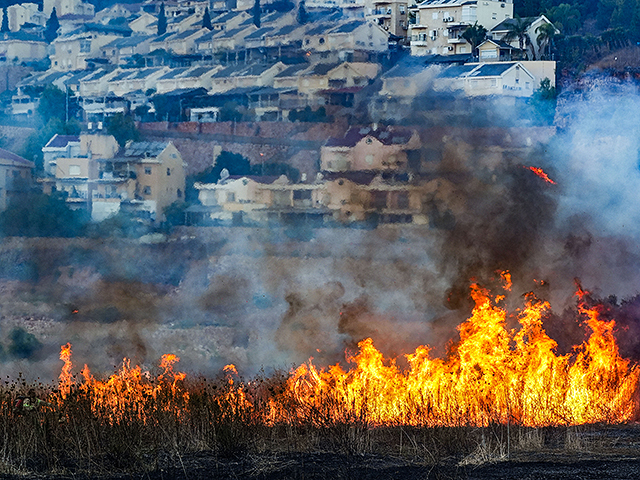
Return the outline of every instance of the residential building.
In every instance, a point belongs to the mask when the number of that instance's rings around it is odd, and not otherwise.
[[[216,72],[222,68],[221,66],[211,67],[204,66],[202,67],[187,67],[171,69],[155,80],[156,89],[156,93],[161,94],[171,91],[182,89],[205,88],[208,90],[211,88],[211,78]]]
[[[537,39],[540,32],[538,29],[544,25],[553,25],[549,19],[543,15],[536,17],[525,17],[519,20],[528,25],[523,47],[525,51],[522,59],[531,60],[541,59],[542,53],[540,48],[544,45],[540,45]],[[493,41],[504,41],[506,36],[511,32],[518,19],[509,18],[492,27],[487,34]],[[519,38],[512,38],[508,43],[514,48],[520,49]],[[482,61],[489,61],[486,56]],[[556,34],[561,33],[556,28]]]
[[[12,200],[14,200],[27,193],[32,183],[32,171],[35,167],[34,163],[4,149],[0,149],[0,210],[4,210]]]
[[[80,156],[80,137],[77,135],[65,135],[55,134],[42,149],[43,155],[43,165],[45,173],[54,176],[56,175],[57,165],[57,158],[74,158]]]
[[[409,17],[408,4],[406,0],[373,0],[370,7],[366,8],[365,13],[365,19],[375,22],[392,35],[406,38],[409,22]]]
[[[489,30],[505,20],[513,18],[513,0],[426,0],[411,9],[412,20],[414,23],[410,25],[409,32],[411,44],[411,54],[418,56],[441,54],[446,55],[474,53],[471,46],[462,36],[465,30],[476,23]]]
[[[321,149],[320,167],[322,171],[332,173],[340,172],[342,173],[364,171],[394,173],[404,173],[408,171],[409,167],[410,152],[419,149],[421,143],[418,133],[406,128],[389,126],[385,128],[375,125],[371,127],[353,127],[348,130],[343,138],[330,138]]]
[[[129,93],[139,90],[145,92],[150,89],[155,88],[155,81],[170,69],[167,67],[149,67],[151,68],[133,69],[117,69],[107,82],[107,91],[113,92],[117,96],[123,96]]]
[[[466,64],[462,66],[452,66],[443,70],[434,82],[434,89],[439,90],[457,90],[468,96],[489,96],[494,95],[508,97],[530,97],[539,85],[539,81],[536,82],[536,77],[520,62],[498,62],[494,63],[482,63]]]
[[[153,221],[162,221],[164,208],[176,201],[183,201],[185,185],[184,163],[179,152],[171,142],[131,142],[121,149],[112,135],[92,134],[84,134],[79,137],[79,147],[75,146],[77,142],[65,142],[70,155],[55,158],[55,174],[44,182],[46,191],[56,190],[67,193],[67,202],[79,208],[87,208],[93,220],[100,221],[123,210]],[[54,137],[48,144],[50,149],[65,143],[64,138]],[[72,143],[74,147],[68,147]]]
[[[52,43],[52,48],[53,52],[50,56],[51,64],[51,68],[55,70],[64,71],[83,70],[87,68],[89,59],[102,57],[101,47],[105,46],[118,38],[129,36],[132,32],[127,29],[109,27],[98,24],[85,24],[84,26],[66,35],[56,38]]]
[[[47,57],[47,44],[40,36],[24,32],[19,31],[15,32],[6,32],[0,34],[0,60],[19,62],[28,62],[36,60],[41,60]]]
[[[133,56],[141,56],[150,53],[150,44],[154,37],[150,35],[144,35],[136,34],[129,37],[118,38],[100,48],[101,53],[100,58],[106,58],[111,64],[119,66],[129,65],[143,67],[144,63],[141,65],[135,65],[136,60]]]
[[[47,18],[49,18],[53,9],[56,8],[57,17],[61,17],[70,14],[86,16],[92,18],[95,14],[95,8],[92,4],[83,2],[80,0],[43,0],[43,11]]]
[[[333,55],[336,60],[350,61],[367,59],[371,56],[388,52],[389,33],[379,25],[370,21],[352,20],[335,25],[335,22],[324,23],[312,28],[305,33],[302,43],[302,48],[311,54],[315,54],[322,58],[328,58]]]
[[[6,10],[8,17],[9,30],[12,32],[18,32],[25,23],[30,23],[36,25],[45,26],[47,18],[44,13],[38,10],[38,5],[34,3],[23,3],[7,6]],[[5,9],[0,14],[0,20],[2,19]]]

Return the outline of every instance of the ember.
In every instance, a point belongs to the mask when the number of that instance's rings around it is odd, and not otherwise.
[[[528,168],[538,176],[547,182],[552,184],[556,184],[556,182],[555,182],[549,178],[549,177],[541,168],[537,167],[529,166]]]

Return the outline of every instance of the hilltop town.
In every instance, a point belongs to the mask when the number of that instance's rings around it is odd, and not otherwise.
[[[579,92],[575,53],[578,10],[519,6],[510,1],[426,0],[418,4],[399,0],[311,1],[147,1],[140,3],[87,3],[80,0],[44,0],[43,4],[21,3],[2,8],[0,57],[0,88],[4,88],[2,172],[1,209],[35,191],[54,196],[95,223],[123,213],[145,224],[234,225],[305,222],[312,225],[402,223],[443,226],[459,207],[447,199],[460,171],[449,162],[454,150],[482,149],[484,158],[493,156],[525,158],[548,141],[565,119],[557,95]],[[599,34],[601,61],[629,44],[629,32],[608,28]],[[5,233],[20,234],[22,225],[4,226]],[[626,78],[635,78],[633,72],[617,69]],[[536,14],[521,17],[518,10]]]

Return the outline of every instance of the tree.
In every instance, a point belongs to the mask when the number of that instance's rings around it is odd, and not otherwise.
[[[556,28],[551,24],[545,23],[536,28],[535,32],[538,34],[536,40],[539,46],[539,51],[541,56],[544,56],[548,48],[550,55],[554,48],[554,39],[556,35]]]
[[[157,32],[158,36],[164,35],[166,33],[167,27],[167,19],[166,19],[164,3],[162,3],[160,7],[160,9],[158,17],[158,27]]]
[[[10,30],[9,25],[7,8],[3,8],[2,11],[3,16],[2,21],[1,27],[0,28],[0,32],[9,32]]]
[[[512,22],[510,22],[508,26],[509,31],[507,33],[503,38],[504,41],[508,43],[518,38],[518,41],[520,50],[528,56],[525,49],[531,42],[528,33],[528,29],[530,25],[530,21],[522,18],[518,15],[516,15]]]
[[[69,208],[63,196],[58,194],[47,195],[40,193],[29,193],[26,198],[22,197],[11,202],[7,208],[0,215],[0,232],[6,236],[47,237],[73,237],[81,234],[87,222],[85,214],[81,210],[74,211]]]
[[[213,28],[211,21],[211,19],[208,7],[206,7],[204,12],[202,24],[203,28],[207,28],[208,30],[212,30]]]
[[[57,87],[52,84],[48,84],[41,94],[39,103],[37,108],[37,112],[45,125],[53,118],[58,118],[61,122],[65,122],[67,115],[66,111],[67,101],[66,94]]]
[[[485,40],[487,33],[487,29],[483,26],[475,22],[474,25],[470,26],[463,32],[461,36],[471,45],[471,51],[475,56],[475,51],[478,45],[479,45]]]
[[[261,24],[261,9],[260,0],[254,0],[254,4],[252,8],[253,22],[256,27],[260,28]]]
[[[300,0],[296,17],[298,23],[301,24],[306,24],[308,21],[308,14],[306,10],[305,1],[306,0]]]
[[[106,128],[108,133],[114,136],[120,146],[124,147],[129,140],[137,141],[139,138],[139,133],[136,127],[136,125],[131,115],[126,115],[122,113],[118,113],[113,116],[106,119]]]
[[[44,34],[45,40],[50,43],[57,38],[58,34],[57,32],[60,26],[57,16],[56,8],[54,7],[49,18],[46,23]]]
[[[579,30],[582,24],[580,11],[576,7],[565,3],[560,4],[560,5],[553,7],[547,11],[547,16],[558,29],[567,35],[573,35]]]

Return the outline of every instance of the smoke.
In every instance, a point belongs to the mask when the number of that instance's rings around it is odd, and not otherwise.
[[[631,333],[623,342],[624,352],[638,357],[640,346],[632,339],[639,330],[637,296],[640,278],[639,123],[636,119],[640,98],[633,87],[612,92],[596,88],[579,97],[562,99],[558,114],[561,130],[524,128],[517,104],[483,102],[482,107],[448,115],[465,124],[442,125],[432,130],[422,129],[428,226],[381,226],[376,229],[295,227],[200,229],[192,235],[146,246],[133,239],[107,240],[91,239],[3,241],[1,338],[5,353],[3,372],[55,378],[59,372],[58,347],[71,341],[77,370],[86,362],[96,372],[109,372],[126,357],[151,369],[165,352],[180,355],[179,369],[210,374],[233,362],[247,375],[276,368],[289,369],[312,356],[319,365],[344,361],[344,351],[355,349],[358,342],[370,336],[386,356],[401,356],[421,344],[431,344],[440,354],[470,311],[469,285],[472,280],[503,294],[499,271],[510,270],[514,282],[509,307],[520,307],[523,294],[530,291],[551,302],[556,312],[548,320],[549,332],[566,350],[585,334],[572,315],[575,276],[597,297],[616,296],[618,300],[609,300],[611,317],[620,316],[620,327]],[[28,361],[10,355],[10,334],[16,328],[24,328],[43,344]],[[464,127],[480,125],[490,117],[517,128]],[[541,167],[557,184],[550,184],[527,167]]]

